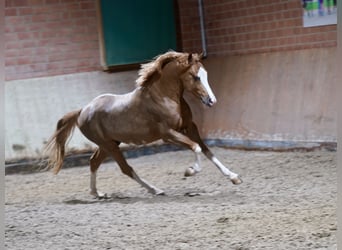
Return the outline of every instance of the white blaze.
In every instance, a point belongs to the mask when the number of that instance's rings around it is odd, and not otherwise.
[[[205,88],[211,100],[215,103],[216,103],[216,98],[212,91],[208,82],[207,73],[207,71],[202,67],[201,66],[198,72],[198,77],[200,78],[201,82]]]

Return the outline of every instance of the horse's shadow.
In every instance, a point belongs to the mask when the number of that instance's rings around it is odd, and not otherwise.
[[[192,202],[197,201],[200,199],[211,197],[215,198],[216,197],[222,195],[220,192],[209,193],[203,190],[185,190],[185,192],[179,193],[180,192],[161,195],[149,195],[151,194],[134,195],[130,196],[119,193],[113,193],[104,197],[100,198],[86,197],[76,197],[68,198],[62,202],[69,205],[90,204],[99,204],[112,203],[131,204],[139,202],[149,204],[157,203],[174,202]]]

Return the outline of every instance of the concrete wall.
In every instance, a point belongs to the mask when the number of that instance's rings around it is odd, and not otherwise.
[[[125,93],[134,89],[137,72],[132,71],[113,74],[109,74],[101,72],[91,72],[40,78],[10,81],[5,83],[5,154],[6,160],[29,157],[35,157],[40,156],[44,144],[49,138],[55,130],[57,121],[66,113],[73,110],[81,108],[97,96],[104,93]],[[81,135],[78,130],[75,130],[75,134],[69,145],[69,148],[84,149],[89,149],[93,145]]]
[[[219,57],[210,57],[203,62],[209,73],[209,81],[218,100],[216,106],[208,109],[192,96],[186,95],[192,106],[195,119],[204,138],[217,139],[242,140],[328,142],[336,141],[337,102],[336,94],[337,84],[334,59],[335,61],[336,48],[317,49],[237,56]],[[27,157],[35,157],[40,155],[45,142],[54,131],[57,120],[67,112],[82,107],[97,95],[108,92],[113,93],[124,93],[130,91],[134,88],[137,71],[131,71],[112,74],[93,72],[33,79],[11,81],[6,83],[6,120],[6,159],[13,159]],[[68,147],[80,150],[91,149],[92,145],[77,130],[74,136]]]
[[[336,77],[337,67],[335,67],[337,48],[324,48],[286,52],[280,52],[240,56],[220,57],[210,57],[204,62],[209,73],[209,80],[217,96],[218,104],[205,114],[202,123],[202,133],[210,138],[220,138],[260,140],[311,141],[336,141],[337,117],[337,91],[338,82]]]

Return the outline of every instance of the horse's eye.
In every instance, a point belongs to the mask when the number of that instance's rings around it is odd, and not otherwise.
[[[200,81],[200,77],[198,76],[193,75],[194,80],[196,81]]]

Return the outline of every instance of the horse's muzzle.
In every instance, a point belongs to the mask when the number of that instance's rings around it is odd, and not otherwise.
[[[206,106],[211,107],[217,102],[215,97],[212,98],[208,96],[203,98],[202,97],[202,101]]]

